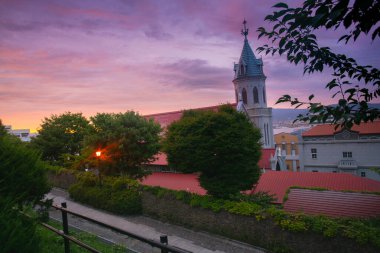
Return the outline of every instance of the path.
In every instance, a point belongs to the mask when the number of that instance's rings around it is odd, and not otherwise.
[[[168,235],[169,244],[195,253],[226,253],[230,252],[249,253],[264,253],[264,250],[247,244],[219,236],[203,232],[198,232],[178,226],[161,222],[144,216],[119,216],[103,211],[98,210],[73,201],[69,198],[68,193],[60,189],[54,188],[51,192],[47,194],[46,198],[52,198],[55,204],[59,205],[66,201],[68,209],[116,227],[154,240],[159,241],[160,235]],[[157,249],[153,250],[151,246],[140,242],[136,240],[91,223],[73,216],[69,214],[69,223],[70,225],[97,235],[105,239],[119,244],[126,245],[133,250],[140,252],[161,252]],[[51,218],[60,219],[61,215],[60,211],[52,211],[50,214]]]

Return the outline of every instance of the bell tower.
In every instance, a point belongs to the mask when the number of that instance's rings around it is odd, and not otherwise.
[[[247,114],[252,123],[261,130],[262,138],[261,140],[263,148],[274,148],[273,128],[272,119],[272,108],[267,107],[266,90],[265,83],[266,77],[263,71],[263,62],[261,58],[257,60],[248,42],[247,38],[249,30],[246,26],[247,22],[244,19],[242,32],[241,33],[244,37],[244,42],[242,52],[238,63],[234,65],[234,77],[233,81],[238,108],[238,110],[243,111]]]

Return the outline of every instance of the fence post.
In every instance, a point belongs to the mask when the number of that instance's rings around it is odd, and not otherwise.
[[[69,235],[68,224],[67,212],[63,210],[61,210],[62,214],[62,218],[63,230],[64,234]],[[70,253],[70,243],[69,239],[65,238],[64,237],[64,241],[65,253]],[[60,207],[67,208],[67,206],[66,202],[62,202]]]
[[[168,245],[168,239],[167,235],[161,235],[160,238],[160,242],[163,244]],[[165,249],[161,249],[161,253],[167,253],[169,252]]]

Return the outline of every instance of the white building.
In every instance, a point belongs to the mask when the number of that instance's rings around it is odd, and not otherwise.
[[[36,134],[32,133],[30,133],[30,129],[12,129],[12,127],[8,125],[6,125],[5,128],[9,133],[16,136],[20,138],[21,141],[28,142],[32,139],[30,138],[36,136]]]
[[[241,55],[238,64],[234,64],[234,69],[235,75],[233,81],[235,91],[237,106],[237,110],[246,112],[253,124],[261,130],[263,148],[274,148],[272,113],[272,108],[267,107],[266,91],[265,84],[266,77],[263,72],[263,62],[261,58],[257,60],[247,40],[248,30],[246,27],[246,21],[244,20],[244,27],[241,32],[244,37],[244,43]]]
[[[349,173],[359,176],[371,178],[380,181],[380,121],[376,121],[372,123],[363,123],[359,126],[355,125],[351,130],[343,129],[339,128],[335,130],[335,125],[318,125],[303,133],[299,144],[300,158],[300,163],[301,171],[322,172]]]

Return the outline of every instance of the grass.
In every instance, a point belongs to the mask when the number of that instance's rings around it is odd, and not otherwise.
[[[86,232],[78,231],[71,229],[69,234],[84,243],[96,249],[101,252],[108,253],[115,253],[128,252],[127,249],[119,245],[114,245],[106,243],[102,241],[96,236],[92,234]],[[58,235],[44,227],[40,225],[37,228],[37,232],[41,239],[41,246],[40,253],[49,253],[54,252],[59,253],[64,252],[64,242],[62,237]],[[71,253],[86,253],[90,251],[80,247],[72,242],[70,242]],[[48,224],[58,229],[62,229],[62,225],[55,221],[49,221]]]

